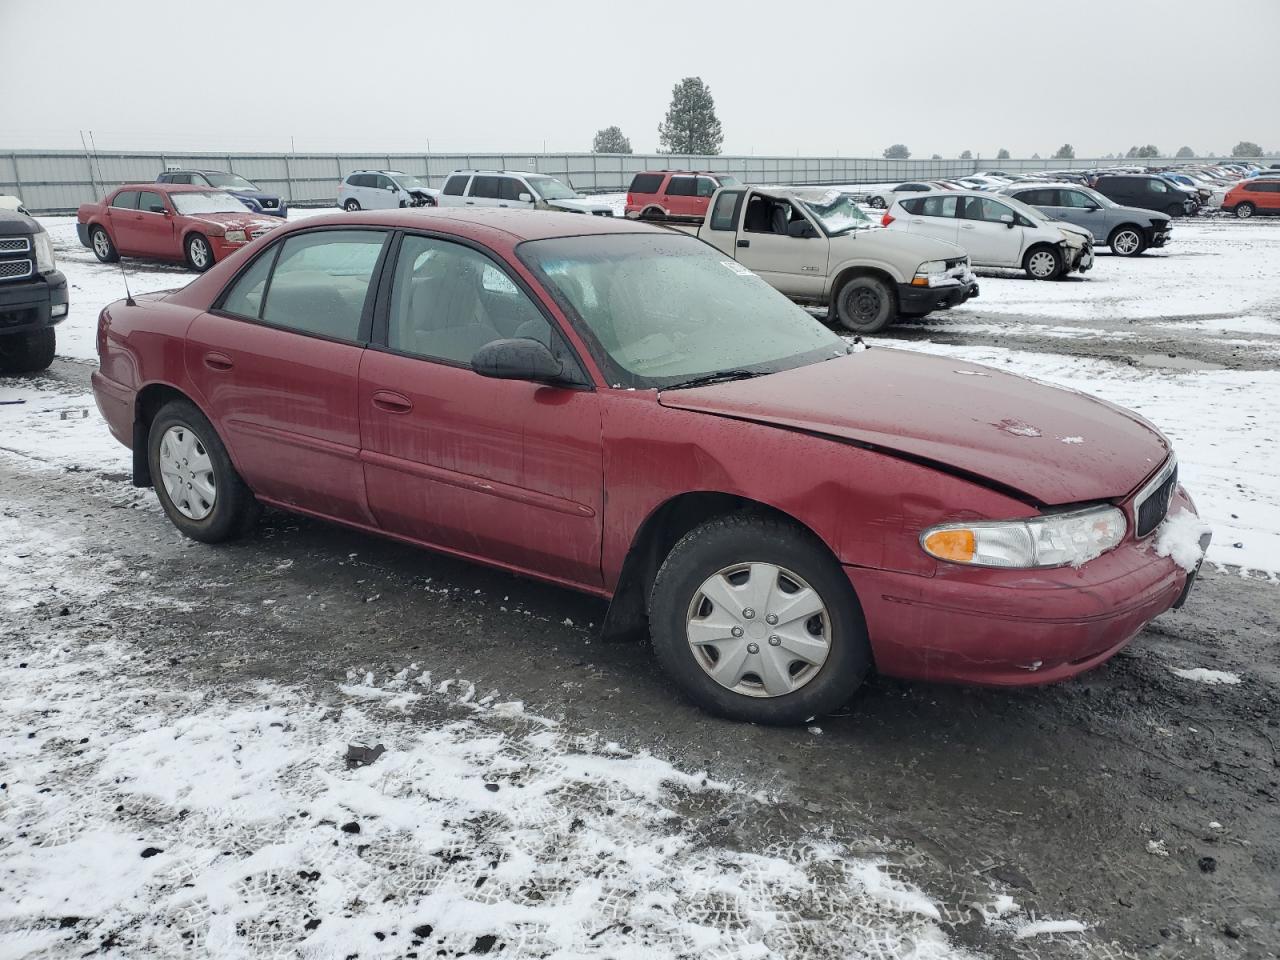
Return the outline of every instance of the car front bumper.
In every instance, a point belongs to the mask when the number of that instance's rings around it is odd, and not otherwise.
[[[1154,536],[1137,543],[1132,540],[1078,568],[1067,567],[1033,570],[994,570],[940,564],[934,577],[846,566],[864,613],[878,671],[905,679],[1005,686],[1041,685],[1073,677],[1106,661],[1138,634],[1152,619],[1180,603],[1194,575],[1154,553]],[[1183,490],[1178,488],[1169,512],[1195,509]]]
[[[963,303],[979,295],[979,287],[976,281],[969,279],[934,287],[918,286],[907,283],[897,284],[899,312],[905,315],[923,315],[937,309],[948,309]]]
[[[1147,242],[1149,248],[1159,248],[1165,246],[1171,239],[1172,227],[1162,231],[1151,228],[1147,229],[1148,238]]]
[[[26,280],[0,282],[0,335],[25,332],[55,325],[62,322],[68,314],[68,285],[65,276],[58,270]]]

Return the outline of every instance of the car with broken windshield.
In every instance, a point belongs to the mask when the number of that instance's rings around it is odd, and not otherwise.
[[[959,360],[881,348],[857,350],[740,263],[694,237],[625,219],[499,209],[368,212],[314,217],[273,231],[180,290],[115,302],[100,311],[94,394],[112,434],[133,451],[133,483],[154,488],[165,514],[184,535],[214,544],[246,533],[265,504],[586,592],[608,601],[606,635],[648,634],[655,658],[685,695],[711,712],[748,721],[793,724],[842,706],[870,671],[919,680],[1021,685],[1061,680],[1101,664],[1188,593],[1204,537],[1168,439],[1143,418],[1100,400]]]

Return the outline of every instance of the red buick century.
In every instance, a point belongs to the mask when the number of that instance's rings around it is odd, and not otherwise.
[[[154,486],[167,516],[186,535],[212,544],[245,533],[265,503],[610,598],[607,632],[648,627],[659,662],[690,698],[719,715],[766,723],[797,723],[846,703],[871,668],[896,677],[992,684],[1040,684],[1072,676],[1107,660],[1153,618],[1184,600],[1197,566],[1155,547],[1167,513],[1195,516],[1166,437],[1140,417],[1097,399],[964,362],[877,347],[853,352],[849,344],[734,261],[694,238],[619,219],[498,209],[324,215],[274,230],[178,291],[112,303],[100,313],[94,393],[113,434],[133,450],[134,483]]]

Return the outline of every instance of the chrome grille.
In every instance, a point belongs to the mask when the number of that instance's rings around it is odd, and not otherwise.
[[[263,208],[270,209],[276,208],[277,204],[277,200],[264,198],[260,200],[260,202]]]
[[[250,233],[251,239],[256,239],[267,233],[270,228],[255,228]]]
[[[1140,539],[1153,533],[1166,516],[1178,479],[1177,462],[1173,457],[1136,497],[1134,503],[1134,511],[1136,522],[1135,536]]]
[[[30,277],[33,272],[33,262],[29,259],[16,259],[12,260],[0,260],[0,281],[20,279]]]
[[[0,253],[28,252],[31,249],[29,237],[22,237],[0,237]]]

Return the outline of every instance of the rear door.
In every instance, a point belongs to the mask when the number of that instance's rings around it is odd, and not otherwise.
[[[825,284],[830,242],[798,205],[787,200],[749,192],[743,205],[741,225],[736,242],[736,259],[784,294],[799,299],[821,300]],[[788,232],[791,223],[807,222],[813,229],[814,236],[791,236]]]
[[[1250,194],[1250,199],[1254,200],[1259,209],[1274,212],[1280,212],[1280,178],[1268,178],[1257,184],[1258,191]]]
[[[991,197],[971,197],[962,198],[959,223],[958,241],[969,253],[972,262],[991,266],[1016,267],[1021,265],[1021,254],[1024,242],[1024,228],[1019,225],[1020,218],[1012,208]]]
[[[187,373],[244,479],[259,497],[295,509],[366,526],[374,524],[365,500],[363,470],[359,459],[358,374],[372,322],[374,282],[389,232],[364,228],[319,228],[290,236],[266,249],[231,283],[210,311],[197,317],[187,333],[184,350]]]
[[[151,256],[171,258],[179,254],[179,249],[175,235],[175,218],[164,194],[152,191],[142,191],[139,195],[138,216],[135,226],[140,253]]]
[[[957,219],[961,198],[946,193],[927,196],[901,200],[901,207],[906,212],[907,228],[909,233],[945,240],[958,244],[959,223]]]
[[[109,226],[109,233],[119,253],[130,255],[137,255],[143,252],[144,239],[138,227],[140,219],[137,208],[139,196],[138,191],[120,191],[112,200],[106,211],[106,216]]]
[[[472,179],[467,199],[467,205],[488,207],[500,205],[500,176],[492,175],[477,174]]]
[[[448,177],[439,197],[439,205],[444,206],[462,206],[466,203],[465,196],[468,184],[471,178],[471,174],[454,174]]]
[[[675,216],[694,216],[698,215],[697,206],[697,190],[696,177],[687,175],[671,175],[668,180],[662,200],[662,204],[669,214]]]

